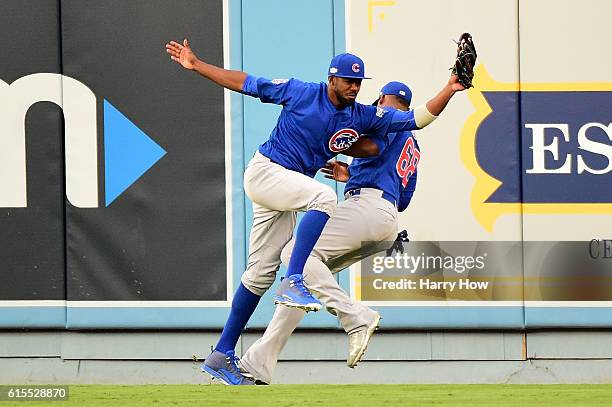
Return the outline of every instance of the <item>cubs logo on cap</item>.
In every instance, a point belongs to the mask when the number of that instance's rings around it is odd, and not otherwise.
[[[331,61],[328,72],[328,76],[333,76],[346,78],[365,79],[372,79],[365,76],[365,67],[362,59],[355,55],[348,53],[343,53],[335,56]]]

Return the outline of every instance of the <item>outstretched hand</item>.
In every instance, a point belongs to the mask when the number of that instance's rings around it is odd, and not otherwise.
[[[326,166],[321,169],[321,173],[322,172],[326,178],[335,180],[341,182],[347,182],[350,176],[347,163],[340,161],[334,160],[326,162]]]
[[[458,75],[452,74],[448,82],[448,84],[453,91],[462,91],[466,89],[459,81]]]
[[[187,69],[192,70],[197,60],[196,56],[191,49],[188,40],[184,39],[182,45],[174,41],[170,41],[170,42],[166,44],[166,51],[170,56],[172,60],[178,63]]]

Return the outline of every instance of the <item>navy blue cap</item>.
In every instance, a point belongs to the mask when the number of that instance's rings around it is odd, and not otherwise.
[[[403,99],[410,105],[412,96],[412,93],[409,87],[403,83],[395,81],[393,81],[386,84],[381,90],[379,94],[379,98],[374,101],[372,105],[377,105],[380,98],[380,96],[387,95],[393,95]]]
[[[368,77],[365,77],[365,68],[363,60],[355,55],[348,53],[344,53],[335,56],[331,61],[328,71],[328,76],[333,76],[345,78],[372,79]]]

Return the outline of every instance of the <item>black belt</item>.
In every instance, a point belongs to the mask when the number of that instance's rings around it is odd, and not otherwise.
[[[345,192],[345,198],[348,198],[360,195],[361,193],[361,188],[357,188]],[[395,206],[396,202],[393,196],[390,194],[384,191],[382,191],[382,193],[381,197],[386,200],[388,201]]]

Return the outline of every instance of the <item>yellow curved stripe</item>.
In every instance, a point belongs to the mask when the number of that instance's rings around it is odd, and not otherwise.
[[[483,64],[476,66],[474,80],[474,87],[467,91],[468,97],[475,109],[474,113],[467,119],[461,132],[460,141],[460,155],[465,166],[475,178],[475,182],[471,195],[470,204],[476,219],[487,231],[492,232],[495,222],[501,215],[517,213],[544,214],[589,214],[612,213],[612,204],[608,203],[491,203],[485,202],[502,183],[487,173],[479,166],[475,152],[476,135],[480,125],[492,110],[481,92],[508,91],[612,91],[612,83],[511,83],[497,82],[492,79]]]

